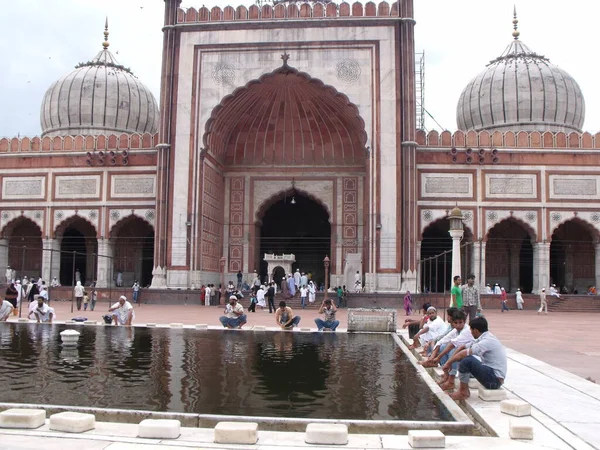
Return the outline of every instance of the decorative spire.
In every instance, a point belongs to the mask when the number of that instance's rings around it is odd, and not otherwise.
[[[517,40],[519,39],[520,33],[518,30],[518,22],[516,8],[516,4],[514,7],[513,18],[513,22],[512,20],[513,26],[513,30],[512,35],[516,41]]]
[[[104,41],[102,44],[102,45],[105,50],[108,49],[108,48],[110,44],[108,40],[109,33],[108,30],[108,19],[106,16],[105,24],[104,37]]]
[[[283,59],[283,66],[286,67],[288,66],[288,61],[290,57],[290,55],[286,52],[284,52],[281,56],[282,61]]]

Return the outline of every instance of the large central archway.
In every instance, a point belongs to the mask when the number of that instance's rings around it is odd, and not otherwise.
[[[312,279],[320,285],[324,280],[323,258],[330,254],[331,244],[331,226],[328,212],[319,202],[300,192],[284,193],[282,198],[275,199],[262,216],[262,223],[260,227],[260,243],[261,275],[263,279],[268,277],[266,264],[262,259],[265,253],[285,254],[294,253],[296,260],[293,269],[312,274]]]

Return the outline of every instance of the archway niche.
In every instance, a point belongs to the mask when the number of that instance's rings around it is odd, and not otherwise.
[[[580,293],[585,293],[588,286],[595,285],[595,244],[599,239],[598,231],[590,225],[578,219],[573,219],[562,224],[553,232],[550,248],[550,274],[551,282],[561,288],[565,288],[569,292],[576,290]]]
[[[486,280],[492,287],[497,283],[508,292],[515,292],[520,289],[524,292],[532,292],[533,286],[533,250],[532,241],[535,241],[535,236],[532,230],[528,229],[525,225],[513,218],[508,218],[501,221],[489,230],[486,245]]]
[[[42,273],[42,256],[43,248],[41,231],[38,225],[26,217],[19,217],[8,224],[3,231],[3,236],[8,242],[8,265],[15,270],[19,279],[25,276],[38,278]],[[1,269],[6,269],[6,266]]]
[[[280,266],[276,266],[270,275],[272,280],[276,281],[279,284],[285,275],[285,270]]]
[[[257,224],[260,228],[260,237],[259,252],[261,263],[261,279],[267,278],[266,265],[262,264],[262,258],[265,253],[273,253],[277,255],[294,253],[296,261],[292,266],[292,270],[300,269],[301,272],[311,273],[313,281],[320,283],[324,281],[324,272],[323,259],[331,252],[331,225],[329,221],[329,213],[322,204],[303,193],[296,191],[285,193],[279,196],[267,208],[262,216],[262,223]]]
[[[112,266],[115,274],[120,270],[123,275],[123,280],[124,286],[129,286],[133,285],[134,281],[138,280],[141,286],[146,286],[151,284],[152,279],[154,244],[154,229],[148,222],[134,215],[130,215],[117,223],[111,230],[109,243],[112,247],[113,261]]]
[[[458,274],[452,274],[452,239],[449,234],[449,222],[448,218],[442,218],[427,226],[423,232],[421,244],[421,260],[425,260],[429,258],[434,258],[423,262],[420,269],[421,275],[421,292],[431,291],[432,292],[442,292],[447,291],[451,288],[453,276]],[[461,242],[461,276],[465,277],[471,272],[472,260],[472,246],[468,244],[473,240],[471,229],[464,227],[464,235]],[[444,257],[443,252],[447,252]]]
[[[82,284],[88,284],[96,280],[97,260],[98,245],[95,227],[89,222],[80,216],[75,216],[62,223],[56,231],[56,237],[60,239],[60,268],[59,275],[60,283],[67,286],[75,284],[75,275],[77,270],[80,272]]]

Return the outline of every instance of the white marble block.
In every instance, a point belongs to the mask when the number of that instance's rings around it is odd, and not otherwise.
[[[511,439],[517,439],[532,440],[534,436],[533,426],[530,421],[526,420],[515,420],[511,419],[509,423],[509,435]]]
[[[89,320],[84,322],[84,325],[97,325],[97,321],[96,321]]]
[[[208,324],[196,324],[195,327],[197,329],[208,329]]]
[[[171,323],[170,326],[172,328],[183,328],[183,323]]]
[[[503,388],[495,389],[486,389],[481,386],[478,390],[478,395],[480,399],[491,402],[494,401],[500,401],[506,399],[506,392]]]
[[[265,326],[256,325],[252,327],[252,330],[257,331],[264,331],[266,330],[266,326]]]
[[[0,413],[0,428],[11,428],[34,429],[44,425],[46,416],[45,410],[41,409],[24,409],[14,408],[12,409],[8,409]]]
[[[220,444],[256,444],[258,437],[258,423],[252,422],[219,422],[214,429],[214,442]]]
[[[445,435],[441,431],[437,430],[408,430],[408,441],[409,445],[413,448],[445,448]]]
[[[309,444],[330,445],[346,445],[348,442],[348,429],[347,425],[343,424],[315,423],[311,423],[306,426],[305,442]]]
[[[518,417],[528,416],[531,415],[531,405],[525,401],[514,399],[509,400],[503,400],[500,404],[502,413]]]
[[[141,421],[138,427],[138,437],[143,438],[166,439],[177,439],[180,435],[181,424],[179,420],[161,419],[148,419]]]
[[[442,378],[443,374],[444,373],[442,368],[440,367],[434,367],[433,370],[434,374],[434,378],[438,380]]]
[[[28,323],[30,320],[27,318],[18,318],[18,322],[24,323]]]
[[[305,332],[309,332],[314,331],[310,328],[301,328],[300,331]]]
[[[470,378],[468,384],[470,389],[478,389],[482,388],[481,384],[479,383],[477,379],[473,378]]]
[[[49,426],[51,430],[74,433],[79,433],[91,430],[95,428],[95,417],[93,414],[89,414],[74,412],[62,412],[50,416],[50,422]]]
[[[156,323],[148,323],[147,322],[146,327],[156,327]]]

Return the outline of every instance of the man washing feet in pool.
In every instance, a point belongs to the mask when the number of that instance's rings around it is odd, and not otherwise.
[[[507,370],[507,361],[505,349],[498,339],[488,331],[488,324],[486,319],[481,316],[472,320],[469,325],[472,335],[475,339],[471,344],[467,344],[466,349],[455,352],[443,366],[443,371],[449,373],[454,363],[459,361],[458,376],[460,380],[460,389],[449,396],[455,400],[461,400],[469,398],[470,394],[468,383],[471,376],[477,379],[485,389],[499,389],[504,382]],[[480,362],[476,357],[482,358]]]
[[[435,307],[431,306],[427,309],[428,320],[421,329],[413,338],[413,344],[408,348],[413,349],[420,347],[422,345],[426,347],[429,342],[436,339],[442,335],[447,329],[446,323],[437,315],[437,311]]]

